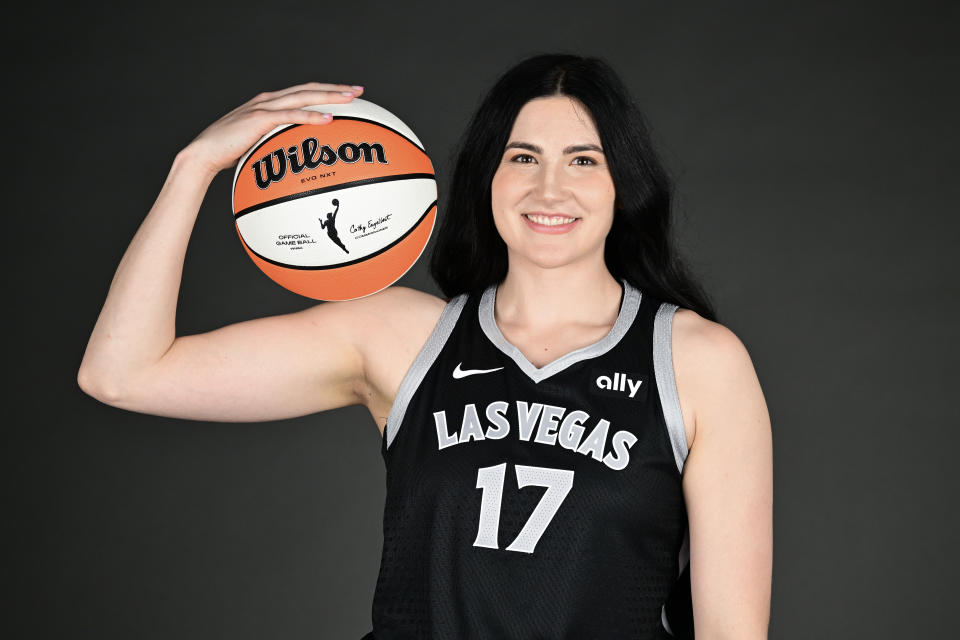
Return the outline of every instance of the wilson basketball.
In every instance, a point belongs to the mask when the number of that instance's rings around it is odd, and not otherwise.
[[[433,167],[419,139],[407,125],[389,111],[369,101],[355,99],[350,103],[312,106],[307,109],[332,113],[332,121],[323,125],[282,125],[267,133],[241,158],[234,176],[232,203],[237,232],[248,255],[268,277],[293,292],[319,300],[344,300],[358,298],[380,291],[400,278],[420,257],[433,231],[437,206],[437,190]]]

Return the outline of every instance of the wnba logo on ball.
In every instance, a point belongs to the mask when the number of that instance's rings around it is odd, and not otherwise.
[[[286,175],[288,163],[293,174],[298,174],[307,169],[315,169],[321,166],[331,166],[340,161],[351,164],[356,163],[362,158],[364,163],[388,164],[383,147],[380,143],[358,143],[346,142],[339,145],[335,151],[329,145],[321,145],[316,138],[307,138],[301,142],[300,146],[290,146],[286,151],[282,148],[269,153],[251,165],[257,186],[261,189],[265,189],[272,183],[281,181]]]
[[[320,218],[321,228],[325,229],[330,239],[345,252],[349,254],[349,252],[339,237],[338,233],[335,226],[336,220],[340,205],[339,200],[335,198],[331,201],[335,207],[334,211],[326,213],[326,219]]]

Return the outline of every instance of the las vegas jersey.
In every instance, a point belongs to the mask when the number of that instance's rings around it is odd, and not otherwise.
[[[687,446],[672,365],[671,328],[676,306],[656,300],[624,281],[619,315],[610,332],[598,341],[537,368],[502,335],[494,319],[495,284],[479,295],[463,294],[451,299],[401,384],[386,423],[382,445],[387,484],[382,559],[373,603],[371,639],[388,640],[413,638],[484,639],[693,638],[689,575],[689,534],[681,481]]]

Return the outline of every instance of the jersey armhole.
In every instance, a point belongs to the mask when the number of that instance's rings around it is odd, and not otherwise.
[[[657,311],[654,322],[653,355],[655,376],[664,417],[678,472],[682,475],[684,465],[688,452],[685,429],[676,383],[672,353],[672,326],[674,315],[679,306],[663,301]]]
[[[440,353],[455,326],[468,295],[464,293],[451,299],[445,306],[437,323],[427,340],[403,378],[387,418],[384,431],[384,453],[390,446],[398,432],[408,405],[429,369]]]

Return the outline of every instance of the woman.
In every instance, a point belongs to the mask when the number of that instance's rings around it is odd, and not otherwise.
[[[642,117],[613,71],[597,59],[552,54],[528,59],[507,72],[489,92],[465,134],[430,267],[446,299],[396,285],[359,300],[321,304],[297,313],[239,323],[204,334],[175,337],[175,312],[184,252],[200,203],[213,175],[229,166],[266,131],[281,123],[325,123],[330,117],[301,109],[305,105],[350,101],[362,88],[313,83],[257,96],[214,123],[178,154],[159,197],[122,259],[79,370],[80,387],[103,402],[134,411],[200,420],[259,421],[299,416],[353,404],[365,404],[381,431],[387,478],[383,555],[373,608],[373,638],[683,638],[753,638],[767,637],[772,560],[772,448],[768,412],[749,356],[736,336],[720,324],[697,284],[686,273],[670,240],[670,185],[649,143]]]

